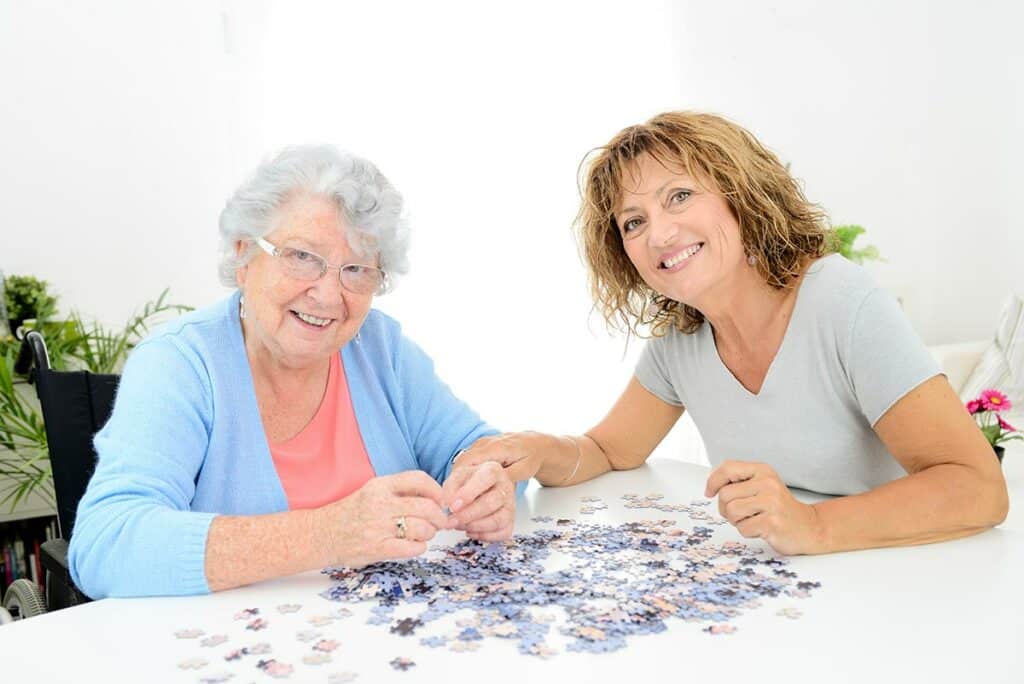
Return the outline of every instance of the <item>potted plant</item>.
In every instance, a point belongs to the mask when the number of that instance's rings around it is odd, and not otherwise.
[[[35,491],[51,504],[55,503],[46,434],[40,408],[34,390],[25,378],[14,373],[14,365],[22,342],[11,334],[0,336],[0,485],[0,507],[9,503],[11,511],[26,497]],[[46,341],[51,367],[58,370],[87,370],[94,373],[118,373],[131,350],[145,335],[153,323],[169,314],[190,311],[191,307],[166,302],[168,291],[164,290],[156,300],[149,302],[120,329],[110,329],[95,321],[88,322],[74,311],[66,321],[47,320],[53,316],[56,298],[45,293],[45,282],[32,280],[44,286],[33,291],[43,293],[42,307],[35,310],[36,320],[24,319],[18,324],[40,330]]]
[[[966,409],[975,419],[987,440],[992,447],[999,461],[1002,462],[1005,450],[1002,445],[1009,441],[1024,439],[1016,428],[1009,424],[1000,414],[1012,409],[1012,404],[1005,394],[994,389],[985,389],[976,399],[966,402]]]
[[[56,313],[57,298],[49,293],[47,281],[40,280],[32,276],[10,275],[3,280],[4,307],[6,311],[10,330],[13,334],[26,320],[46,320]]]
[[[859,236],[866,232],[861,225],[841,225],[832,228],[833,244],[835,251],[855,263],[862,264],[866,261],[875,260],[884,261],[875,245],[870,245],[858,248],[853,245]]]

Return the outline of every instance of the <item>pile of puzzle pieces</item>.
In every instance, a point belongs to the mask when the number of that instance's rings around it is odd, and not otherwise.
[[[546,657],[559,652],[551,630],[561,612],[564,625],[558,628],[567,651],[608,652],[626,647],[627,638],[664,631],[668,620],[706,623],[705,632],[724,635],[735,630],[727,621],[759,606],[763,599],[783,596],[806,598],[820,583],[798,580],[785,561],[740,542],[713,543],[710,527],[681,528],[672,520],[654,520],[611,525],[585,523],[567,519],[535,518],[534,522],[554,524],[503,543],[483,544],[469,539],[441,551],[440,557],[374,564],[358,570],[343,568],[326,570],[335,584],[321,595],[331,600],[352,603],[375,601],[369,623],[390,626],[391,633],[407,636],[429,632],[431,623],[458,612],[457,629],[444,634],[421,635],[420,644],[460,651],[474,651],[485,638],[514,639],[521,653]],[[570,557],[569,568],[548,572],[543,562],[556,552]],[[396,608],[414,603],[424,607],[414,618],[394,619]],[[792,618],[798,613],[790,607],[784,615]]]

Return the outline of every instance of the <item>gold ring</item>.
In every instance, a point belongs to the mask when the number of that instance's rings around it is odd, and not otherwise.
[[[407,535],[407,527],[406,520],[405,516],[401,516],[395,520],[396,533],[396,537],[400,539],[405,539]]]

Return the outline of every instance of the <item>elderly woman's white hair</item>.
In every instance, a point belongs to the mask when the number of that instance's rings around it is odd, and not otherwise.
[[[237,285],[235,271],[252,259],[257,247],[251,243],[275,230],[279,209],[297,194],[305,193],[335,201],[350,227],[347,238],[352,248],[363,255],[378,253],[381,267],[392,278],[407,271],[408,232],[402,217],[402,197],[373,164],[362,158],[326,145],[306,145],[286,148],[259,166],[251,178],[241,185],[229,199],[220,216],[221,253],[219,276],[222,283],[230,288]],[[236,254],[236,243],[240,240],[251,244],[240,254]]]

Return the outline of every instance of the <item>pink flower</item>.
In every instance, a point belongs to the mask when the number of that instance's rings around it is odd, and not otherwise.
[[[1018,430],[1001,417],[1002,416],[997,416],[999,425],[1002,430],[1009,432],[1015,432]]]
[[[981,404],[980,400],[976,399],[970,401],[966,404],[966,408],[969,414],[973,415],[977,413],[981,410]]]
[[[978,399],[983,407],[987,410],[998,412],[1011,409],[1012,405],[1008,398],[1002,393],[993,389],[987,389],[982,392]]]

